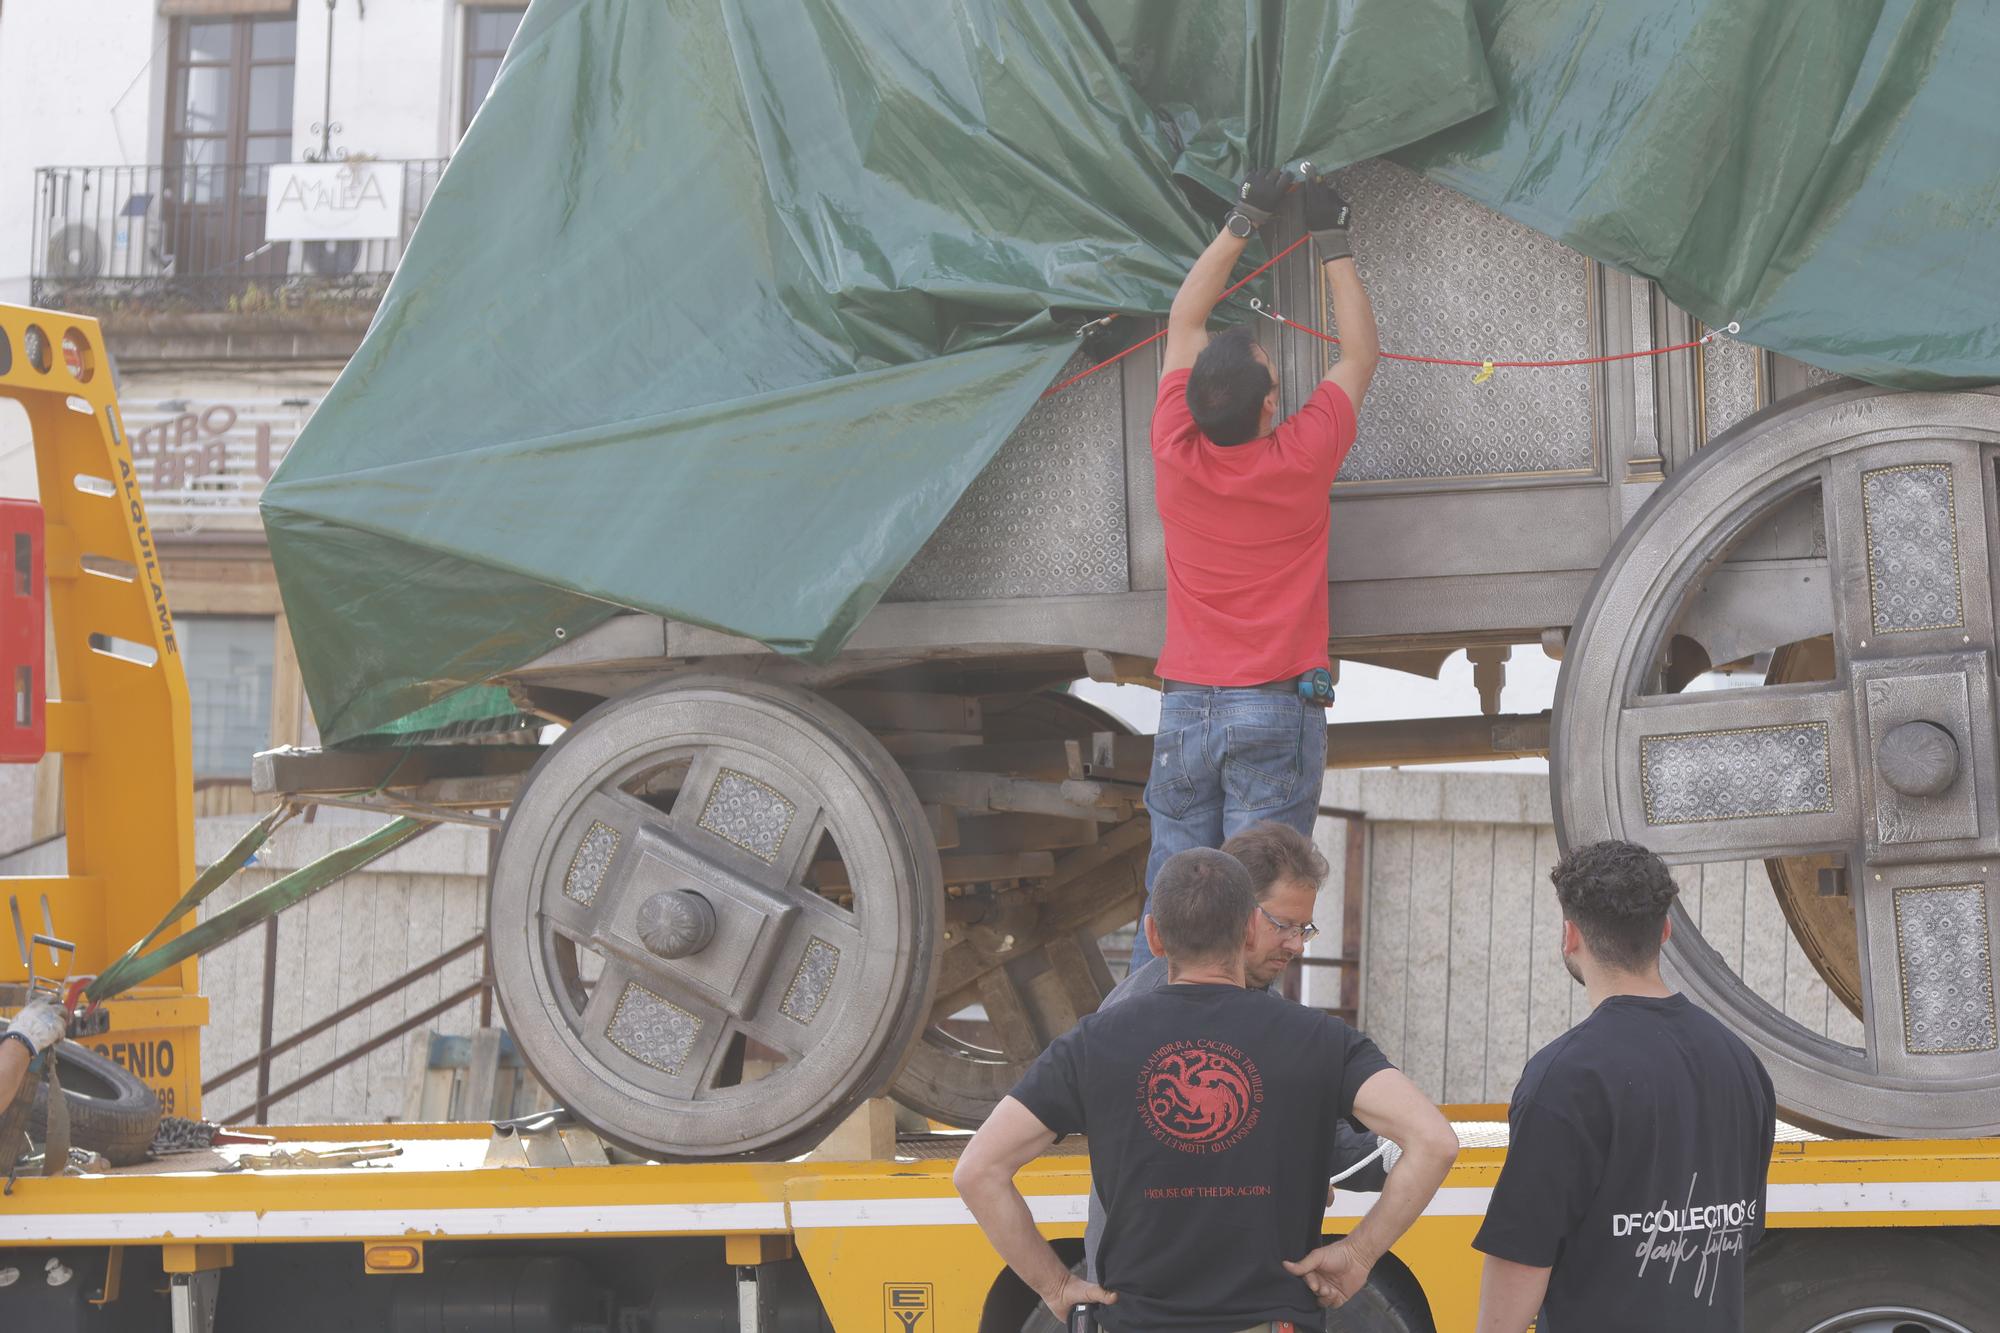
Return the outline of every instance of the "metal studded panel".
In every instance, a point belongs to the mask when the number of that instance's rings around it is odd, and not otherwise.
[[[680,1075],[703,1025],[698,1016],[634,983],[627,983],[607,1026],[606,1035],[613,1045],[633,1058],[668,1075]]]
[[[1340,172],[1341,189],[1358,204],[1352,232],[1357,259],[1390,350],[1457,357],[1490,355],[1503,359],[1558,359],[1591,355],[1587,265],[1582,256],[1394,163],[1374,159]],[[1485,384],[1474,384],[1470,369],[1387,361],[1370,387],[1360,418],[1359,435],[1336,483],[1586,473],[1595,467],[1592,375],[1586,367],[1500,371]],[[1322,326],[1338,334],[1322,292]]]
[[[795,803],[767,784],[735,770],[723,769],[715,782],[698,822],[700,826],[768,863],[774,861],[785,840],[796,811]]]
[[[1702,378],[1704,445],[1758,409],[1758,363],[1761,353],[1755,346],[1719,335],[1715,340],[1701,349],[1700,359]]]
[[[1925,888],[1898,888],[1894,896],[1897,944],[1901,974],[1906,1050],[1912,1054],[1946,1054],[1994,1050],[2000,1043],[2000,1026],[1996,1021],[1986,891],[1980,884]]]
[[[839,949],[816,936],[809,941],[796,971],[781,1002],[781,1011],[788,1017],[803,1024],[810,1024],[817,1015],[831,990],[840,959]]]
[[[594,902],[620,841],[618,830],[595,820],[586,831],[574,854],[564,879],[564,894],[571,899],[586,906]]]
[[[1876,634],[1901,633],[1956,627],[1964,624],[1951,468],[1944,464],[1921,464],[1880,469],[1862,474],[1862,491],[1868,555],[1871,620]]]
[[[1654,826],[1829,811],[1833,810],[1828,725],[1815,723],[1646,737],[1642,742],[1642,790],[1646,821]]]
[[[1123,442],[1123,395],[1117,370],[1104,370],[1037,405],[1003,445],[888,592],[888,601],[933,601],[1125,592],[1129,582]],[[1092,363],[1079,355],[1064,371],[1065,376],[1083,371]]]

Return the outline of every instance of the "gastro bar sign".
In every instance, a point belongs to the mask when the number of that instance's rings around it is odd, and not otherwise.
[[[197,514],[208,517],[235,512],[254,517],[258,495],[296,437],[312,406],[310,398],[244,399],[232,404],[179,399],[154,401],[134,397],[127,405],[124,418],[138,482],[150,512],[161,521]]]
[[[401,163],[345,161],[329,163],[283,163],[271,165],[267,192],[265,236],[268,241],[397,239],[402,233],[404,173]]]

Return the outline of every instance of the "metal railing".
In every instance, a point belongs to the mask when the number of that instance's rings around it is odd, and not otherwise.
[[[278,918],[274,916],[265,922],[262,1004],[258,1053],[210,1077],[201,1084],[204,1097],[253,1071],[257,1074],[255,1099],[235,1112],[215,1118],[216,1124],[239,1125],[263,1117],[274,1105],[474,999],[481,1001],[480,1026],[490,1024],[493,981],[489,962],[483,963],[480,976],[475,981],[275,1089],[271,1087],[272,1060],[356,1017],[470,953],[484,950],[484,930],[284,1039],[273,1041],[275,999],[278,988],[277,939]]]
[[[266,240],[264,229],[273,167],[268,164],[86,166],[52,166],[37,169],[30,270],[32,303],[96,313],[114,310],[259,313],[338,303],[366,308],[377,302],[441,176],[445,159],[370,163],[374,168],[401,168],[403,181],[400,229],[394,239],[327,241]]]

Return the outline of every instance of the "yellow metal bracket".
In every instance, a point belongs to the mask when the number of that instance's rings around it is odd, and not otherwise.
[[[0,894],[21,894],[25,904],[47,893],[57,934],[76,943],[76,974],[99,972],[164,913],[194,876],[191,735],[188,693],[156,545],[140,491],[140,478],[116,403],[111,360],[96,320],[58,312],[0,304],[0,397],[22,404],[31,436],[45,531],[44,564],[54,663],[47,692],[46,744],[61,766],[68,875],[7,880]],[[199,1005],[185,1012],[186,1027],[133,1023],[110,1004],[111,1036],[95,1045],[143,1037],[149,1072],[136,1069],[181,1116],[199,1116]],[[197,963],[192,958],[158,979],[146,1003],[198,996]],[[26,980],[10,951],[0,951],[0,982]]]
[[[162,1267],[164,1272],[171,1274],[199,1273],[227,1268],[233,1265],[233,1244],[171,1242],[162,1246]]]

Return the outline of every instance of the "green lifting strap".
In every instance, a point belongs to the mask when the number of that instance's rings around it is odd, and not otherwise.
[[[400,817],[258,890],[156,949],[145,951],[159,936],[241,870],[286,817],[291,807],[280,807],[251,828],[227,853],[205,871],[159,923],[86,988],[85,997],[93,1003],[109,1000],[190,957],[213,949],[395,849],[433,826],[432,822]]]

